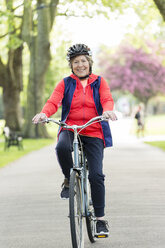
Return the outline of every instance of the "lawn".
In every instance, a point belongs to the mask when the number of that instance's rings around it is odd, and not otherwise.
[[[3,120],[0,120],[0,167],[2,167],[11,162],[16,160],[24,155],[36,150],[40,149],[45,146],[49,145],[55,142],[55,140],[57,132],[58,127],[52,124],[54,123],[49,123],[47,126],[48,131],[51,136],[51,137],[55,137],[51,139],[23,139],[23,150],[18,150],[18,148],[14,146],[11,146],[8,151],[4,151],[4,138],[2,132],[3,132],[4,122]]]
[[[156,115],[154,116],[149,116],[146,118],[145,125],[145,135],[165,135],[165,115]]]
[[[148,116],[145,121],[145,136],[158,135],[165,135],[165,115],[156,115],[154,116]],[[163,149],[165,152],[165,141],[153,141],[151,142],[144,142],[146,143],[153,146]],[[134,130],[135,133],[136,127],[136,120],[133,128]]]
[[[19,149],[15,146],[11,146],[9,149],[9,150],[4,151],[4,142],[0,142],[0,167],[2,167],[11,162],[12,162],[26,154],[27,154],[35,150],[37,150],[43,147],[51,144],[55,142],[55,140],[53,139],[24,139],[23,142],[23,150],[17,150]]]
[[[150,142],[144,142],[147,144],[160,148],[165,151],[165,141],[154,141]]]

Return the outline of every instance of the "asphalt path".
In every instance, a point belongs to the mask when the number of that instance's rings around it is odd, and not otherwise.
[[[108,220],[110,228],[110,238],[98,240],[93,245],[89,241],[85,233],[85,248],[165,248],[165,152],[145,144],[141,140],[129,135],[130,120],[119,120],[111,125],[114,139],[114,147],[105,149],[104,164],[104,172],[106,176],[106,219]],[[71,244],[68,213],[68,201],[61,200],[59,196],[63,177],[55,156],[54,145],[35,151],[8,165],[0,170],[0,248],[72,248]]]

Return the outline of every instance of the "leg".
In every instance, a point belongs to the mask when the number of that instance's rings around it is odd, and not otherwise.
[[[91,191],[92,199],[96,217],[102,217],[104,216],[105,198],[105,194],[104,177],[102,169],[103,165],[102,166],[103,156],[103,148],[104,150],[103,140],[97,138],[87,137],[83,136],[82,139],[84,143],[88,162],[89,174],[89,179],[91,186]]]
[[[89,139],[88,140],[88,141],[85,145],[85,151],[87,156],[89,173],[89,179],[91,186],[91,192],[93,204],[97,221],[96,224],[95,237],[100,238],[104,238],[108,237],[109,233],[108,226],[108,222],[104,220],[103,221],[105,202],[105,194],[104,177],[102,170],[103,153],[104,147],[102,139],[86,137],[85,140]]]
[[[74,135],[72,135],[74,134],[70,131],[65,130],[60,133],[58,142],[56,148],[56,152],[59,164],[60,164],[62,171],[66,179],[67,177],[68,181],[70,177],[70,170],[73,166],[72,154],[71,154],[73,149],[72,147]]]

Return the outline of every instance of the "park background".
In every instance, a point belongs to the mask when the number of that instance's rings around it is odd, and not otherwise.
[[[10,0],[6,1],[0,0],[0,7],[0,128],[0,166],[3,166],[29,152],[54,142],[57,130],[52,126],[41,125],[34,126],[31,121],[33,116],[40,111],[56,85],[62,78],[70,74],[70,70],[66,58],[67,49],[74,43],[85,43],[92,49],[94,63],[93,72],[102,76],[106,79],[110,87],[115,103],[115,111],[119,114],[119,118],[134,118],[135,110],[140,103],[143,107],[145,116],[145,135],[165,136],[165,38],[165,2],[161,0],[136,1],[126,0],[116,1],[112,0],[70,1],[40,0],[36,1],[30,0],[25,1]],[[8,151],[4,151],[4,144],[3,129],[5,125],[15,132],[23,136],[23,143],[24,149],[20,151],[15,147],[11,147]],[[150,142],[165,149],[165,141]],[[136,124],[135,119],[131,131],[132,135],[136,135]],[[56,116],[60,117],[60,108]]]

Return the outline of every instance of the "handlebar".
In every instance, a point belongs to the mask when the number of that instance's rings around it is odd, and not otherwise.
[[[74,130],[81,129],[79,132],[83,129],[94,123],[95,123],[108,120],[109,119],[107,119],[103,116],[97,116],[93,118],[88,121],[88,122],[83,125],[71,125],[73,126],[68,125],[64,122],[55,120],[56,119],[51,118],[47,118],[44,120],[39,123],[47,123],[52,122],[58,125],[63,128],[70,129]]]

